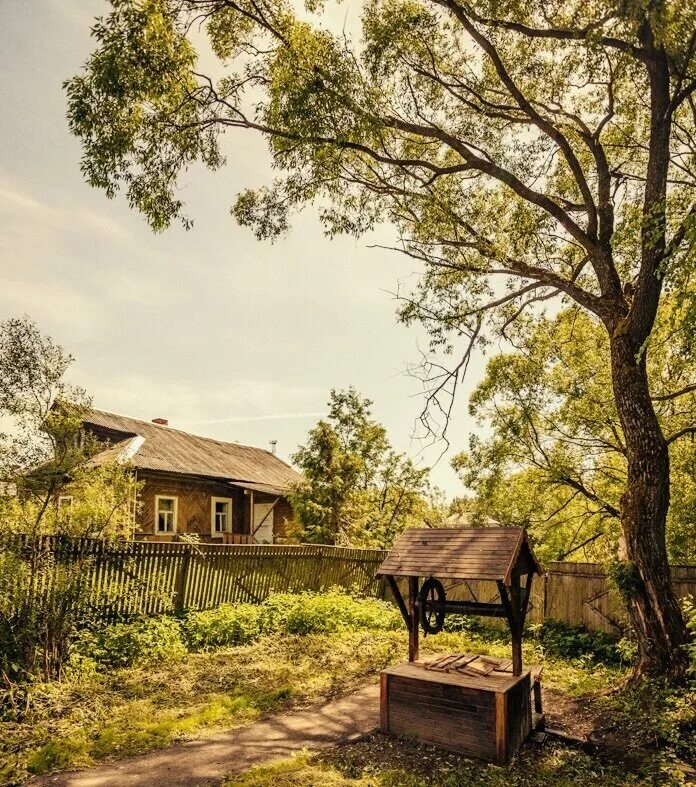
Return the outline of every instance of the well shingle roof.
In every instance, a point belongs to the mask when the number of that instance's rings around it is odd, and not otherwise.
[[[401,534],[377,572],[377,576],[390,575],[396,576],[435,577],[451,579],[476,579],[509,582],[512,570],[519,556],[524,552],[524,557],[530,568],[538,573],[540,569],[527,540],[526,532],[523,528],[504,527],[481,528],[409,529]]]
[[[267,450],[235,443],[221,441],[192,434],[168,427],[91,408],[83,419],[84,427],[101,437],[108,437],[112,445],[96,456],[93,461],[100,462],[114,461],[135,435],[145,439],[130,460],[134,467],[140,469],[206,477],[238,482],[248,482],[279,490],[285,490],[302,479],[301,475],[289,465]]]

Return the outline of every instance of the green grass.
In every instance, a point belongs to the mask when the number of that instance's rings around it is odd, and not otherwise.
[[[108,673],[74,677],[59,683],[35,684],[31,690],[31,705],[21,722],[3,723],[0,738],[0,784],[20,784],[28,775],[89,766],[101,760],[111,760],[145,752],[215,730],[236,728],[297,704],[308,704],[350,691],[386,665],[398,659],[404,640],[395,633],[354,632],[341,634],[266,637],[250,645],[195,654],[173,664],[115,670]]]
[[[664,760],[651,760],[629,771],[624,763],[607,761],[566,746],[549,744],[541,750],[528,745],[510,765],[502,767],[463,758],[416,742],[375,734],[360,742],[335,748],[315,755],[304,753],[294,758],[267,766],[256,767],[240,775],[228,777],[223,787],[658,787],[675,787],[683,783],[683,775]]]
[[[31,687],[29,709],[20,722],[5,723],[0,738],[0,784],[18,784],[29,774],[45,774],[138,754],[218,730],[239,727],[295,705],[305,705],[343,694],[365,683],[381,669],[406,657],[406,643],[403,631],[344,631],[335,633],[264,637],[250,644],[191,654],[176,662],[111,670],[105,673],[78,674],[61,682],[39,683]],[[574,696],[605,687],[617,678],[617,670],[582,661],[545,660],[545,682]],[[508,657],[509,645],[504,636],[461,632],[429,637],[422,642],[422,653],[468,651]],[[544,656],[533,642],[524,644],[526,663],[537,662]]]

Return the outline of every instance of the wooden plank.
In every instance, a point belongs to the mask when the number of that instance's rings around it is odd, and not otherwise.
[[[409,594],[408,611],[410,624],[409,627],[409,643],[408,658],[409,662],[417,661],[419,656],[419,632],[418,607],[417,600],[419,583],[418,582],[418,577],[412,577],[409,581]]]
[[[508,747],[507,746],[507,711],[506,698],[504,693],[499,693],[495,695],[495,718],[496,722],[495,726],[496,754],[498,764],[505,764],[507,760]]]
[[[389,676],[383,672],[380,675],[380,729],[385,734],[389,732]]]

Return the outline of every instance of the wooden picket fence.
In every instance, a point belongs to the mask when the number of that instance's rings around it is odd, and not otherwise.
[[[90,614],[109,620],[138,614],[151,615],[167,612],[210,609],[224,603],[260,602],[272,592],[322,591],[336,585],[367,595],[391,598],[384,583],[373,577],[387,552],[318,545],[195,544],[166,542],[107,542],[95,539],[46,537],[32,540],[17,537],[0,539],[0,575],[4,553],[19,556],[26,571],[16,574],[18,586],[15,595],[6,578],[0,577],[0,590],[20,603],[23,598],[35,603],[64,591],[68,577],[72,583],[68,597],[78,599]],[[583,625],[589,630],[621,635],[627,621],[623,602],[610,585],[599,563],[550,563],[544,576],[534,580],[528,623],[539,623],[549,617],[573,625]],[[493,582],[444,582],[449,599],[488,601],[497,600],[497,590]],[[678,598],[696,594],[696,566],[672,566],[672,576]]]
[[[72,593],[91,613],[108,620],[139,614],[148,615],[177,611],[210,609],[224,603],[260,602],[272,592],[322,591],[335,585],[369,595],[378,595],[380,585],[373,576],[385,553],[381,551],[314,545],[197,544],[164,542],[106,542],[94,539],[45,537],[37,540],[7,539],[0,541],[0,558],[3,552],[21,556],[21,561],[29,569],[18,576],[18,582],[23,582],[22,593],[44,598],[56,592],[56,587],[68,574],[77,579],[81,591]]]

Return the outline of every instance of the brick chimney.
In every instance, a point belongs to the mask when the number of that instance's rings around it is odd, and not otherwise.
[[[163,418],[156,418],[152,419],[152,423],[163,426],[168,426],[168,420]]]

